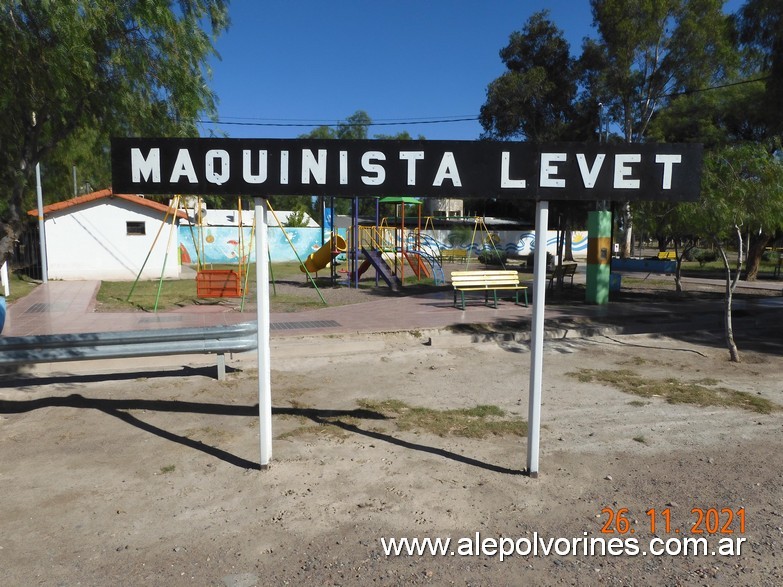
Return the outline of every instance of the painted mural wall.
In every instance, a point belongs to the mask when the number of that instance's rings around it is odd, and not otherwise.
[[[179,226],[180,260],[182,264],[195,264],[199,255],[205,264],[237,264],[241,258],[243,262],[255,262],[255,244],[251,238],[251,227],[244,227],[241,235],[237,227],[206,226],[201,228],[186,226]],[[270,226],[268,230],[269,248],[272,262],[297,262],[297,253],[302,260],[320,248],[322,235],[320,228],[286,228],[285,232],[280,227]],[[445,230],[423,230],[422,248],[434,256],[441,250],[470,248],[476,255],[485,248],[486,234],[478,234],[465,242],[453,242],[451,231]],[[531,231],[493,231],[500,241],[496,246],[511,256],[526,256],[535,249],[535,233]],[[587,258],[587,231],[572,231],[572,250],[575,258]],[[555,256],[557,250],[557,231],[547,231],[547,250]],[[340,229],[337,233],[346,238],[346,230]]]
[[[535,231],[492,231],[492,235],[497,235],[499,242],[497,248],[504,251],[510,256],[525,256],[535,251]],[[453,239],[452,231],[444,230],[431,230],[426,233],[429,233],[442,249],[448,250],[453,248],[462,249],[470,248],[475,254],[489,246],[484,244],[488,235],[484,232],[478,232],[463,242],[450,243]],[[571,245],[574,258],[587,258],[587,231],[571,231]],[[547,231],[547,251],[554,255],[557,251],[557,231]]]
[[[255,247],[254,236],[250,227],[243,227],[241,234],[238,227],[214,226],[192,227],[187,226],[179,226],[180,260],[182,264],[197,264],[197,259],[206,264],[238,264],[241,258],[243,263],[255,262]],[[321,227],[286,228],[284,232],[279,226],[268,226],[268,237],[269,249],[272,262],[297,261],[297,253],[302,260],[321,247]],[[343,237],[345,231],[339,231]]]

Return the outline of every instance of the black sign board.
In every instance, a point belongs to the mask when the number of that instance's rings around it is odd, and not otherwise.
[[[324,140],[318,139],[114,138],[111,145],[113,188],[116,193],[183,194],[310,195],[356,196],[483,197],[519,198],[545,200],[695,200],[699,197],[702,156],[702,146],[693,144],[637,144],[607,145],[572,143],[535,145],[521,142],[469,141]]]

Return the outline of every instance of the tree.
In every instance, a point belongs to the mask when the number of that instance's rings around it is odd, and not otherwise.
[[[540,11],[531,16],[521,30],[511,33],[508,45],[500,51],[500,57],[508,70],[490,84],[487,90],[487,100],[481,108],[479,119],[487,137],[500,139],[521,138],[534,142],[564,140],[567,134],[568,125],[575,118],[573,102],[577,91],[574,61],[570,54],[570,47],[563,34],[548,18],[548,11]]]
[[[305,209],[301,208],[296,209],[292,210],[284,224],[285,227],[306,227],[308,223],[307,219],[308,213]]]
[[[592,96],[592,102],[605,104],[609,119],[619,127],[622,140],[629,143],[643,141],[655,112],[666,105],[674,93],[697,89],[711,81],[720,79],[735,55],[730,40],[731,27],[728,19],[722,12],[723,0],[591,0],[594,23],[599,35],[599,43],[590,44],[583,55],[589,55],[586,66],[600,67],[598,71],[584,71],[584,78],[596,85],[587,87],[586,96]],[[621,256],[629,256],[632,244],[632,217],[630,205],[624,202],[621,207],[623,229],[620,240]]]
[[[744,144],[726,147],[708,153],[705,158],[701,200],[696,203],[681,204],[680,214],[695,230],[711,239],[716,247],[723,262],[726,279],[724,315],[726,341],[731,361],[740,362],[740,355],[733,337],[732,319],[732,299],[743,265],[743,234],[759,230],[760,226],[771,221],[783,223],[783,168],[761,144]],[[730,242],[737,249],[733,272],[728,256]]]
[[[710,91],[683,94],[674,98],[668,108],[651,122],[650,137],[672,142],[693,141],[702,142],[707,148],[747,141],[754,141],[765,144],[770,151],[780,147],[780,134],[783,129],[783,115],[779,106],[783,98],[783,4],[766,0],[749,0],[730,21],[735,28],[740,50],[735,61],[731,60],[732,67],[725,70],[725,81],[729,83]],[[762,255],[780,227],[772,219],[760,223],[761,230],[746,232],[747,252],[745,280],[756,280]]]
[[[48,200],[61,200],[74,194],[81,195],[111,185],[111,173],[108,149],[109,137],[101,129],[94,127],[84,127],[76,130],[53,149],[42,162],[42,183],[44,197]]]
[[[761,108],[774,132],[783,133],[783,113],[780,106],[783,102],[783,4],[778,0],[747,0],[735,17],[739,35],[739,41],[746,50],[746,69],[749,75],[756,74],[766,76],[764,101]]]
[[[31,187],[37,164],[52,161],[53,166],[65,164],[67,142],[83,137],[108,154],[108,135],[151,134],[158,136],[197,136],[196,119],[215,113],[215,97],[207,84],[206,59],[215,53],[213,41],[228,25],[227,0],[126,0],[122,2],[77,0],[60,0],[53,2],[9,0],[0,13],[0,80],[0,109],[4,114],[4,124],[0,126],[0,258],[7,257],[22,226],[23,211],[31,202]]]
[[[666,109],[659,112],[651,122],[648,134],[650,140],[665,142],[695,142],[703,144],[706,149],[726,146],[730,144],[752,141],[767,141],[770,137],[770,129],[767,123],[765,109],[757,107],[764,99],[765,87],[762,81],[745,80],[739,79],[734,84],[707,91],[682,95],[673,99]]]

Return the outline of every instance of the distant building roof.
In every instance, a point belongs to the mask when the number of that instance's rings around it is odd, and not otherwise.
[[[101,190],[58,202],[45,206],[43,210],[44,215],[67,209],[71,207],[107,198],[118,198],[164,213],[170,211],[170,207],[166,204],[161,203],[146,199],[143,195],[133,194],[121,194],[113,193],[111,188]],[[183,210],[177,210],[176,215],[180,218],[187,218],[187,213]],[[38,210],[34,209],[27,212],[31,216],[37,216]]]

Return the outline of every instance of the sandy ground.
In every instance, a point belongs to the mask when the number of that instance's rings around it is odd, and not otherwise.
[[[141,363],[123,373],[101,374],[93,368],[76,375],[42,374],[9,378],[0,387],[0,494],[2,498],[0,557],[4,585],[202,585],[236,587],[259,585],[783,585],[783,470],[780,466],[783,411],[761,414],[741,409],[672,405],[659,398],[642,399],[601,384],[579,382],[571,373],[583,368],[630,371],[646,378],[714,381],[783,404],[783,358],[775,353],[745,352],[742,365],[730,365],[720,342],[708,337],[618,336],[548,342],[546,347],[539,479],[524,476],[527,437],[511,435],[468,438],[401,429],[397,421],[377,410],[363,409],[361,401],[401,400],[410,405],[444,410],[490,404],[526,420],[530,356],[524,343],[470,341],[469,337],[426,333],[290,339],[273,345],[274,455],[270,469],[256,469],[259,451],[256,374],[252,361],[236,363],[226,382],[218,382],[204,366],[153,370]],[[740,555],[652,556],[650,509],[656,509],[656,535],[666,542],[706,528],[692,509],[717,508],[721,533],[706,535],[711,553],[723,538],[735,546],[741,536]],[[585,554],[578,542],[576,554],[542,554],[548,539],[636,539],[640,554]],[[385,556],[379,539],[392,537],[452,538],[451,550],[470,555]],[[492,556],[492,541],[476,555],[476,532],[482,539],[511,539],[522,551],[535,541],[539,555]],[[739,530],[739,509],[745,511],[745,532]],[[663,526],[666,508],[671,516],[668,534]]]

